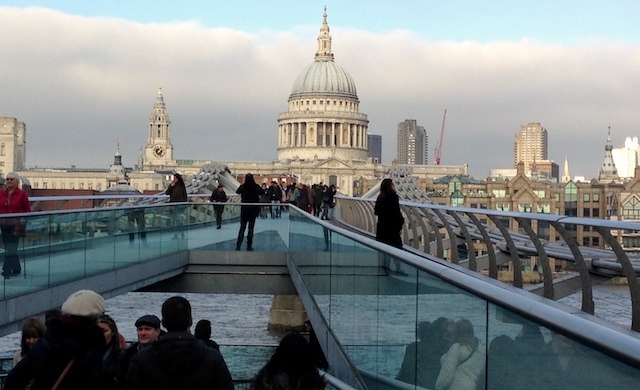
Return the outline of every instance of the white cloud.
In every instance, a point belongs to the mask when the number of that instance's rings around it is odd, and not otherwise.
[[[0,84],[0,116],[15,116],[27,124],[27,163],[31,166],[60,166],[107,167],[112,161],[116,142],[119,138],[125,165],[133,165],[146,141],[146,130],[157,87],[162,86],[172,123],[172,136],[176,158],[207,158],[219,160],[271,160],[276,158],[277,116],[287,108],[287,99],[296,76],[313,59],[319,25],[312,28],[293,27],[288,31],[262,31],[255,35],[223,28],[206,28],[196,23],[154,24],[145,25],[111,18],[85,18],[37,8],[0,8],[6,22],[0,25]],[[412,117],[428,129],[430,161],[439,135],[443,110],[448,109],[442,164],[470,164],[472,174],[481,179],[492,168],[512,165],[513,139],[521,124],[538,121],[549,130],[550,157],[561,166],[567,154],[573,174],[595,177],[604,154],[607,127],[611,125],[614,144],[622,144],[626,136],[639,134],[638,106],[640,47],[591,41],[575,48],[544,44],[531,40],[512,42],[430,42],[409,31],[393,31],[382,35],[357,30],[331,29],[336,62],[345,68],[356,81],[362,112],[369,115],[369,132],[383,135],[384,159],[387,164],[395,155],[396,123]]]

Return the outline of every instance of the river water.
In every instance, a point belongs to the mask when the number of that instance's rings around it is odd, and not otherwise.
[[[201,319],[209,319],[212,324],[212,338],[221,345],[221,350],[235,378],[250,378],[268,359],[281,336],[268,330],[269,314],[273,296],[261,294],[211,294],[179,293],[191,302],[194,323]],[[136,341],[135,320],[146,314],[154,314],[161,318],[161,304],[176,293],[132,292],[107,300],[107,313],[114,318],[120,331],[127,341]],[[594,299],[596,303],[596,316],[628,330],[631,323],[631,310],[629,293],[626,285],[604,284],[594,287]],[[397,335],[397,340],[392,340],[393,351],[400,355],[393,358],[394,353],[388,352],[390,363],[386,364],[392,373],[397,372],[396,361],[401,361],[404,346],[413,339],[414,319],[403,320],[398,318],[392,332],[387,333]],[[19,349],[20,331],[0,338],[0,356],[11,356]],[[361,329],[353,334],[337,328],[348,344],[359,345],[367,345],[368,331]],[[582,306],[580,293],[561,299],[561,303],[576,308]],[[375,315],[368,310],[355,308],[360,313],[342,312],[341,316],[354,318]],[[334,311],[354,311],[353,307],[346,305],[344,309],[340,309],[340,300],[336,300]],[[353,349],[354,357],[357,361],[358,349]],[[238,348],[234,346],[253,346],[248,348]],[[398,330],[405,327],[406,333]],[[368,355],[363,361],[371,360]],[[392,310],[396,305],[388,305]],[[406,297],[411,303],[413,298]],[[403,299],[398,297],[388,299]]]
[[[209,319],[212,324],[212,338],[222,345],[277,345],[279,336],[267,329],[270,309],[273,296],[266,294],[213,294],[179,293],[191,302],[194,323],[201,319]],[[154,314],[161,318],[161,304],[176,293],[130,292],[107,300],[107,313],[113,317],[120,331],[127,341],[136,341],[136,330],[134,324],[139,317],[146,314]],[[594,299],[596,303],[596,316],[629,330],[631,322],[631,310],[630,299],[627,287],[623,285],[604,284],[594,287]],[[19,348],[20,331],[0,338],[0,356],[12,354]],[[575,308],[581,308],[581,295],[577,293],[562,299],[559,302]]]

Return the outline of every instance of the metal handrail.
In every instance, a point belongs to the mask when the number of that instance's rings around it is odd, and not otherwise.
[[[449,284],[459,288],[533,322],[551,329],[629,365],[640,369],[640,338],[636,332],[628,331],[594,317],[570,311],[564,306],[536,295],[494,280],[489,277],[428,254],[420,256],[404,250],[392,247],[348,230],[316,219],[315,223],[320,224],[337,233],[379,252],[387,254],[419,270],[435,276]],[[344,207],[340,212],[344,213]]]
[[[554,286],[553,273],[549,264],[549,259],[572,261],[576,266],[582,300],[582,311],[594,314],[595,306],[592,294],[592,286],[604,277],[624,276],[628,282],[632,308],[631,330],[640,331],[640,284],[636,278],[640,273],[640,257],[624,250],[612,231],[617,232],[631,231],[640,232],[640,222],[618,221],[545,214],[512,212],[401,201],[401,208],[407,217],[403,232],[404,240],[415,249],[444,258],[444,242],[447,238],[450,262],[459,263],[457,248],[463,246],[474,255],[465,260],[473,271],[487,270],[492,279],[498,277],[498,252],[509,261],[514,286],[523,288],[522,258],[539,257],[542,270],[543,286],[530,289],[554,301],[563,297]],[[360,207],[361,204],[372,205],[374,199],[353,198],[338,196],[342,219],[348,224],[371,233],[375,232],[375,217],[371,207]],[[580,245],[566,227],[572,225],[582,226],[599,234],[607,248],[593,248]],[[552,241],[541,238],[531,225],[544,220],[561,237],[562,241]],[[473,242],[480,242],[487,250],[488,268],[478,268]],[[504,223],[504,219],[516,221],[525,233],[514,232]],[[433,235],[436,246],[435,251],[427,238],[429,234]],[[479,218],[490,220],[494,226],[479,222]],[[597,274],[598,280],[594,280],[592,274]],[[566,293],[576,292],[568,289]]]

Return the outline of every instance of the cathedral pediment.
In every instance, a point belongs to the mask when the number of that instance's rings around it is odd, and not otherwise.
[[[326,160],[316,162],[312,167],[320,169],[324,168],[333,169],[338,169],[345,168],[349,169],[353,168],[353,164],[349,162],[333,157]]]

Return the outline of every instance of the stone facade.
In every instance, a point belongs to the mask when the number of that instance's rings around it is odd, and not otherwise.
[[[579,182],[570,181],[566,183],[533,180],[525,174],[524,163],[519,163],[516,176],[509,179],[494,179],[483,181],[476,181],[464,176],[451,176],[435,179],[427,179],[419,180],[420,186],[432,200],[440,204],[483,209],[518,212],[550,214],[589,218],[636,221],[640,220],[640,168],[636,168],[636,177],[627,183],[605,182]],[[604,244],[598,232],[576,226],[574,233],[579,244],[591,247],[604,248]],[[534,231],[538,231],[543,238],[555,241],[560,239],[552,227],[544,223],[532,227]],[[625,247],[640,248],[640,238],[637,245],[630,240]],[[518,232],[519,226],[512,220],[510,229]]]
[[[3,178],[7,173],[18,170],[23,169],[25,165],[26,155],[26,125],[13,117],[0,117],[0,174]]]
[[[279,115],[278,148],[278,161],[297,160],[306,161],[335,159],[367,162],[367,136],[368,120],[366,115],[359,112],[359,101],[354,83],[350,75],[335,62],[331,47],[332,40],[325,10],[318,40],[318,47],[314,61],[299,74],[295,82],[288,100],[288,111]]]
[[[174,169],[177,165],[173,157],[173,147],[170,136],[170,128],[171,122],[169,114],[167,112],[162,92],[162,88],[159,88],[157,98],[152,112],[149,119],[148,140],[144,150],[143,158],[141,164],[143,169]]]

